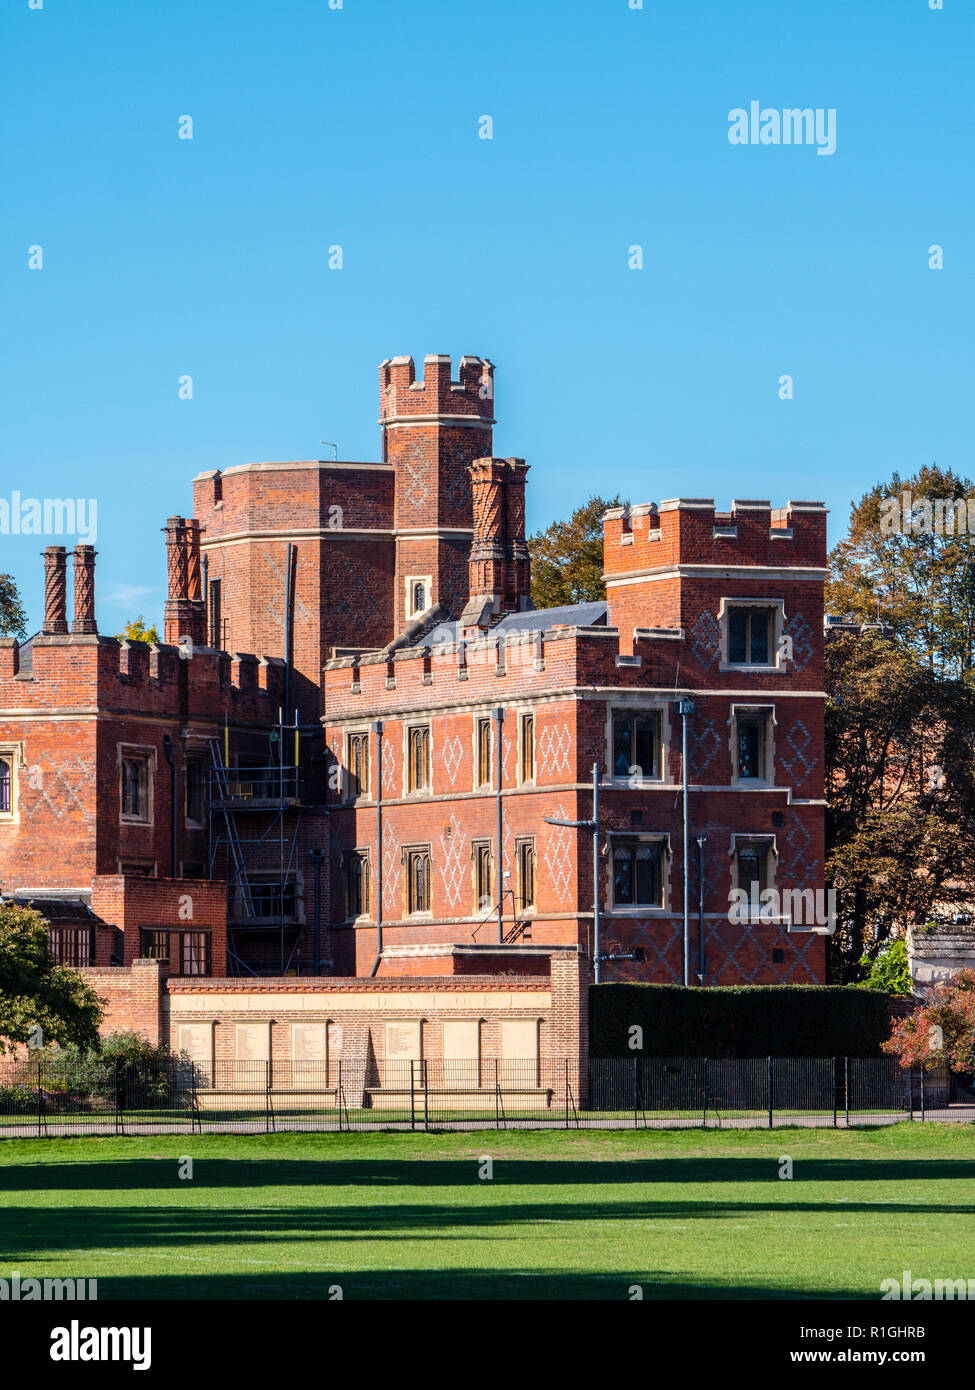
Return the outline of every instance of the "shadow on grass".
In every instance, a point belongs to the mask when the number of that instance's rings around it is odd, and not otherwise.
[[[203,1277],[143,1276],[98,1279],[99,1303],[131,1299],[189,1301],[214,1299],[330,1301],[336,1284],[341,1288],[344,1301],[631,1301],[633,1285],[641,1287],[644,1301],[669,1300],[844,1300],[880,1297],[877,1289],[803,1289],[759,1283],[751,1285],[675,1279],[673,1273],[639,1270],[629,1273],[590,1272],[584,1274],[543,1269],[494,1271],[466,1268],[427,1271],[365,1269],[351,1273],[316,1272]]]
[[[478,1186],[478,1158],[377,1160],[334,1157],[312,1160],[269,1156],[258,1159],[206,1158],[194,1158],[193,1188],[220,1189],[345,1186],[375,1188]],[[605,1160],[509,1158],[495,1154],[492,1186],[561,1187],[576,1185],[750,1183],[778,1179],[778,1155],[789,1150],[787,1139],[770,1137],[767,1158],[705,1157]],[[0,1166],[0,1192],[159,1191],[169,1189],[186,1190],[191,1185],[179,1178],[176,1157],[89,1162],[25,1163]],[[850,1183],[915,1182],[975,1180],[975,1161],[951,1159],[864,1158],[858,1159],[796,1158],[795,1177],[808,1182]],[[182,1152],[193,1157],[193,1139],[188,1137]],[[491,1155],[491,1140],[486,1136],[481,1153]]]
[[[842,1206],[831,1200],[710,1200],[703,1194],[687,1200],[595,1200],[531,1202],[478,1201],[471,1203],[368,1203],[327,1208],[320,1205],[249,1208],[128,1205],[51,1208],[14,1206],[0,1211],[0,1243],[8,1259],[29,1258],[42,1252],[97,1251],[110,1255],[126,1249],[189,1250],[202,1259],[201,1247],[278,1246],[279,1256],[291,1244],[311,1241],[341,1244],[348,1250],[363,1240],[418,1243],[464,1240],[545,1242],[565,1238],[565,1228],[586,1223],[658,1223],[776,1216],[791,1230],[790,1217],[810,1214],[892,1216],[932,1215],[930,1202],[843,1201]],[[975,1216],[975,1204],[937,1203],[940,1216]]]

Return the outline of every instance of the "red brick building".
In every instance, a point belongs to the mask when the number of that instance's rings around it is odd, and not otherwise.
[[[195,518],[166,521],[169,585],[164,642],[152,646],[99,635],[94,620],[94,550],[75,549],[75,619],[68,625],[66,551],[48,547],[44,629],[26,644],[0,638],[0,894],[43,907],[60,958],[110,974],[150,957],[172,976],[298,975],[540,978],[550,974],[553,950],[595,956],[594,849],[598,879],[600,977],[714,984],[823,982],[825,937],[794,909],[823,889],[823,587],[826,559],[825,510],[820,503],[737,501],[723,514],[708,500],[682,498],[609,513],[604,522],[607,601],[539,612],[531,610],[523,459],[493,457],[493,365],[465,356],[454,381],[448,357],[427,357],[420,381],[409,357],[381,364],[379,462],[252,463],[195,479]],[[763,920],[737,920],[737,891],[766,903]],[[598,779],[598,826],[593,827],[593,768]]]

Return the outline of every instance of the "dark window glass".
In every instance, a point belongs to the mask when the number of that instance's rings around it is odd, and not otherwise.
[[[181,938],[181,971],[184,976],[208,975],[210,971],[209,946],[209,936],[205,933],[182,933]]]
[[[629,777],[631,768],[635,768],[644,778],[656,778],[657,772],[658,723],[656,714],[631,715],[627,714],[615,714],[613,722],[613,751],[614,777]]]
[[[770,664],[771,611],[764,608],[749,608],[736,606],[730,609],[728,617],[728,663],[744,665],[750,664],[763,665]]]
[[[748,718],[738,720],[738,778],[758,778],[762,777],[761,758],[762,736],[762,724],[758,719]]]
[[[142,933],[142,957],[169,962],[169,934],[166,930],[144,929]]]
[[[748,633],[748,611],[740,608],[734,608],[730,611],[728,623],[729,649],[729,662],[735,664],[744,664],[746,660]]]
[[[0,813],[9,813],[11,809],[11,764],[7,761],[0,758]]]
[[[662,850],[660,844],[634,841],[619,843],[614,847],[614,901],[616,905],[662,906]]]
[[[738,850],[738,866],[739,888],[746,891],[749,903],[758,906],[761,893],[765,887],[766,850],[759,847],[743,847]]]
[[[185,773],[186,779],[186,818],[191,821],[202,823],[204,819],[204,793],[203,786],[204,782],[203,765],[198,759],[187,760]]]

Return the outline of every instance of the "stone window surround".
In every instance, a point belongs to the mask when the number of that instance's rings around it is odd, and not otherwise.
[[[615,787],[625,788],[629,786],[629,776],[617,777],[614,772],[614,748],[613,719],[615,714],[658,714],[658,773],[656,777],[647,777],[642,780],[656,788],[676,784],[670,773],[669,762],[669,753],[671,742],[671,718],[673,697],[657,696],[648,699],[645,692],[640,691],[628,696],[624,691],[607,702],[605,729],[605,766],[608,774],[599,779]]]
[[[0,758],[10,766],[10,811],[0,812],[0,824],[15,824],[19,822],[19,770],[26,766],[24,759],[24,746],[22,741],[5,741],[0,744]]]
[[[781,638],[783,634],[786,620],[784,599],[779,598],[756,596],[752,597],[723,597],[719,603],[717,618],[719,629],[719,672],[779,672],[786,674],[786,668],[780,654]],[[756,608],[767,608],[772,611],[772,630],[770,640],[774,661],[766,664],[742,663],[730,663],[728,657],[729,642],[728,617],[730,609],[739,607]]]
[[[433,790],[433,771],[435,754],[433,735],[433,720],[429,718],[407,719],[402,722],[403,756],[403,798],[408,799],[429,797]],[[410,736],[414,730],[426,729],[428,746],[427,753],[426,784],[420,787],[410,788]]]
[[[743,888],[738,879],[738,849],[759,845],[767,848],[769,852],[766,859],[767,882],[763,891],[776,888],[776,879],[779,857],[777,846],[777,838],[774,833],[758,832],[733,832],[730,837],[728,854],[730,861],[732,890]],[[779,915],[766,918],[760,923],[748,923],[749,927],[755,925],[774,925],[788,922],[788,918]]]
[[[765,704],[732,702],[729,714],[729,743],[732,770],[731,785],[737,789],[769,789],[775,786],[775,730],[777,723],[774,703]],[[737,723],[739,716],[750,717],[758,716],[765,718],[765,729],[762,744],[762,776],[754,778],[740,778],[738,774],[738,754]]]
[[[154,784],[158,766],[157,749],[152,745],[121,743],[117,744],[117,767],[119,771],[119,784],[120,804],[119,817],[122,824],[152,826],[154,822],[155,799],[154,794]],[[121,782],[123,761],[142,761],[145,766],[147,809],[146,816],[134,816],[125,814],[122,810]]]
[[[605,838],[607,844],[608,878],[607,905],[600,910],[607,915],[629,917],[662,917],[672,914],[670,874],[673,857],[670,832],[657,832],[634,828],[608,831]],[[662,846],[660,871],[663,901],[662,905],[624,904],[616,905],[614,897],[613,840],[648,842]]]

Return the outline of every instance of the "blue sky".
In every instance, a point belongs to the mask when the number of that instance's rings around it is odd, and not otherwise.
[[[975,18],[966,0],[809,0],[648,0],[636,11],[624,0],[344,0],[340,11],[321,0],[42,0],[3,0],[0,20],[0,494],[98,499],[98,620],[109,633],[138,612],[158,618],[166,589],[161,527],[167,514],[189,510],[194,473],[257,459],[315,458],[325,438],[347,459],[378,458],[376,365],[387,355],[439,353],[488,355],[497,365],[496,453],[528,459],[530,527],[543,526],[597,490],[642,501],[679,495],[824,499],[838,538],[852,498],[895,469],[908,474],[928,461],[975,474],[971,431],[973,287],[972,82]],[[836,108],[837,149],[730,145],[728,113],[754,99],[766,107]],[[42,615],[41,537],[1,535],[0,567],[18,576],[34,628]],[[928,246],[944,246],[944,270],[928,269]],[[628,247],[643,246],[644,270],[628,269]],[[177,139],[180,116],[193,116],[194,140]],[[28,247],[43,246],[43,270],[28,269]],[[328,246],[343,247],[343,269],[328,269]],[[794,377],[794,400],[778,398],[781,375]],[[181,375],[193,375],[194,399],[178,399]],[[493,117],[494,140],[478,139],[480,116]]]

